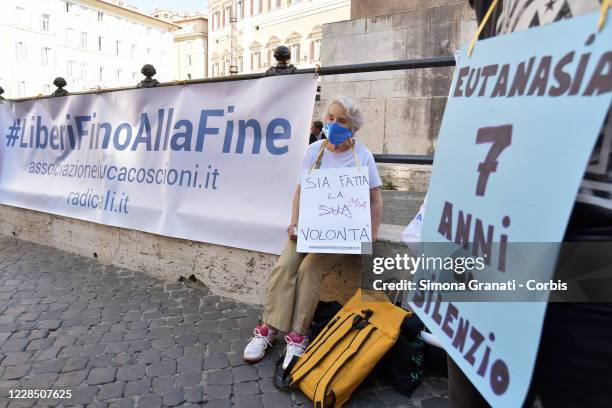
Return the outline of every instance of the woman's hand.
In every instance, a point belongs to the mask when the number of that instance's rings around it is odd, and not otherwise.
[[[288,227],[287,229],[287,233],[289,237],[291,240],[295,241],[297,240],[297,236],[295,232],[296,232],[297,228],[297,222],[292,222]]]

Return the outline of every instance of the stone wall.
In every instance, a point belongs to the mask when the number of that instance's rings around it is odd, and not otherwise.
[[[322,66],[413,59],[440,56],[449,56],[472,36],[476,29],[474,13],[466,1],[358,1],[353,3],[354,15],[411,9],[400,13],[361,18],[323,25]],[[367,124],[358,132],[357,137],[368,146],[373,153],[433,155],[454,67],[322,76],[321,99],[315,110],[315,117],[319,118],[327,101],[340,93],[359,100],[367,118]],[[380,165],[381,172],[399,188],[414,191],[425,191],[429,182],[428,169],[421,166],[404,166],[401,170],[394,166]]]
[[[355,19],[374,16],[379,16],[417,10],[427,8],[438,7],[447,5],[462,4],[468,3],[468,0],[386,0],[382,1],[362,0],[351,0],[351,19]]]
[[[137,270],[167,281],[176,281],[181,277],[193,275],[210,289],[212,293],[252,304],[263,304],[270,271],[278,259],[276,255],[163,236],[100,224],[8,206],[0,205],[0,234],[8,235],[71,252],[131,270]],[[341,265],[324,277],[322,299],[346,301],[360,285],[359,270],[350,265]],[[397,226],[381,226],[380,241],[377,245],[377,252],[399,241],[402,227]]]

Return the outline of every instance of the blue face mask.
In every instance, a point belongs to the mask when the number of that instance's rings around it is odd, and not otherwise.
[[[326,134],[329,142],[335,145],[339,145],[348,139],[353,136],[353,132],[349,129],[340,125],[336,122],[332,122],[325,125]]]

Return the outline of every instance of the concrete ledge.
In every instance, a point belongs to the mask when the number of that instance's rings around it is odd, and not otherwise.
[[[252,304],[263,304],[270,270],[278,259],[276,255],[156,235],[143,232],[98,224],[4,205],[0,205],[0,234],[8,235],[71,252],[131,270],[137,270],[167,281],[177,281],[181,276],[187,277],[193,274],[207,286],[212,293]],[[326,300],[336,299],[342,302],[348,299],[360,284],[359,269],[352,265],[338,265],[333,272],[325,276],[322,298]],[[380,231],[380,241],[376,245],[376,252],[390,245],[401,245],[401,227],[382,224]]]

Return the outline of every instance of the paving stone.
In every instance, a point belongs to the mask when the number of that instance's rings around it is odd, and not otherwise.
[[[145,378],[139,380],[127,382],[124,391],[124,397],[138,396],[143,394],[147,394],[151,392],[151,382],[149,378]]]
[[[154,392],[158,393],[162,393],[174,388],[175,382],[175,376],[166,376],[164,377],[157,377],[153,378],[152,383],[152,387]]]
[[[101,386],[97,396],[99,400],[104,400],[120,398],[123,394],[125,383],[123,382],[117,382],[113,383],[105,384]]]
[[[216,400],[207,402],[206,407],[207,408],[231,408],[232,404],[229,399],[226,399],[222,400]]]
[[[275,393],[266,393],[261,396],[261,398],[264,407],[268,408],[272,408],[279,407],[277,408],[286,407],[291,407],[291,398],[289,393],[281,392],[277,392]],[[378,407],[383,406],[383,404],[376,406]]]
[[[231,349],[231,343],[228,341],[217,341],[219,342],[210,343],[208,346],[208,350],[210,355],[215,355],[224,354],[230,351]]]
[[[234,367],[243,365],[247,365],[248,363],[244,361],[243,354],[244,353],[239,353],[235,352],[237,353],[229,353],[227,354],[230,366]]]
[[[143,364],[148,364],[158,362],[161,360],[161,352],[157,350],[144,350],[138,355],[137,359],[138,363]]]
[[[8,366],[4,371],[2,378],[6,380],[18,380],[27,375],[31,369],[31,365],[19,365],[17,366]]]
[[[108,408],[131,408],[135,406],[135,399],[133,398],[121,398],[123,399],[118,399],[113,401],[109,403]]]
[[[66,359],[66,364],[64,364],[64,368],[61,370],[64,372],[80,370],[84,369],[87,365],[88,360],[90,359],[87,357],[74,357],[67,360]]]
[[[176,406],[180,404],[184,401],[183,390],[180,388],[175,388],[170,390],[169,390],[162,394],[162,406]]]
[[[130,381],[139,379],[145,376],[145,365],[140,364],[138,365],[133,365],[129,366],[119,367],[117,371],[117,380],[122,381]]]
[[[199,343],[202,344],[206,344],[219,341],[221,337],[221,334],[217,332],[204,332],[199,335]]]
[[[108,354],[116,354],[120,353],[125,352],[127,351],[129,346],[130,346],[130,342],[126,341],[121,341],[119,342],[111,342],[107,343],[104,352]]]
[[[147,394],[140,396],[139,400],[138,401],[138,406],[144,408],[152,408],[161,407],[162,405],[162,396],[159,394],[156,393],[152,394]]]
[[[88,363],[88,367],[91,368],[101,367],[103,368],[108,367],[113,365],[113,356],[109,354],[104,354],[102,355],[97,356],[93,357],[90,357]]]
[[[187,335],[181,336],[176,338],[176,342],[178,346],[182,347],[191,346],[197,343],[198,343],[199,338],[197,334],[189,334]]]
[[[95,386],[88,386],[82,387],[72,389],[72,397],[70,400],[70,404],[79,404],[84,405],[91,404],[93,401],[95,396],[98,392],[99,387]]]
[[[258,394],[253,396],[233,396],[232,399],[233,407],[238,408],[262,408],[262,403],[261,398]]]
[[[115,381],[117,369],[116,367],[98,367],[91,370],[87,379],[87,383],[91,385],[96,385],[109,383]]]
[[[98,343],[96,344],[91,344],[84,346],[81,353],[79,353],[83,356],[98,356],[104,353],[107,346],[107,345],[102,343]]]
[[[183,393],[185,401],[191,403],[201,403],[204,399],[203,389],[200,385],[200,387],[187,388],[183,389]]]
[[[272,378],[264,378],[260,380],[259,381],[260,388],[263,394],[264,393],[271,393],[278,392],[278,388],[274,385],[273,380]]]
[[[154,339],[151,341],[152,347],[157,349],[162,350],[175,347],[176,343],[174,337],[166,337],[162,338]]]
[[[0,349],[0,352],[5,353],[24,351],[30,340],[26,339],[17,339],[15,340],[9,340],[4,343]]]
[[[87,377],[89,373],[89,369],[85,369],[81,370],[73,371],[62,373],[56,383],[56,386],[61,387],[77,386],[84,382]]]
[[[146,374],[151,377],[158,377],[172,375],[176,374],[176,361],[172,360],[164,360],[158,363],[150,364],[146,369]]]
[[[209,385],[233,384],[233,378],[231,369],[225,369],[216,371],[206,373],[206,383]]]
[[[196,372],[201,372],[203,364],[201,358],[197,357],[192,357],[188,358],[180,358],[177,362],[177,372],[181,373]],[[225,368],[223,367],[217,367],[220,368]]]
[[[234,384],[233,389],[233,395],[254,395],[260,392],[259,384],[255,381],[251,382],[247,382]]]
[[[241,366],[232,368],[232,372],[234,380],[237,383],[259,380],[259,376],[257,370],[254,366]]]
[[[137,330],[132,330],[128,332],[124,335],[124,340],[139,340],[144,339],[147,335],[147,330],[145,329],[141,329]]]
[[[77,338],[76,336],[67,335],[63,335],[65,336],[56,337],[53,345],[56,347],[61,347],[70,346],[74,344]]]
[[[151,342],[152,341],[144,339],[146,340],[136,340],[130,341],[130,345],[129,350],[131,352],[143,351],[152,349],[151,348]]]
[[[163,349],[162,354],[162,360],[176,360],[182,358],[184,354],[183,349],[184,348],[175,347],[171,348]]]
[[[21,379],[20,381],[25,389],[46,389],[51,387],[55,382],[60,375],[51,373],[52,374],[31,374],[26,377]]]
[[[192,387],[200,385],[202,382],[202,372],[191,372],[187,373],[179,374],[177,378],[177,385],[183,387]]]
[[[47,338],[49,331],[48,329],[40,329],[38,330],[34,330],[29,334],[28,338],[29,340],[33,340]]]
[[[158,328],[150,329],[149,332],[148,338],[150,339],[165,338],[172,336],[172,329],[169,327],[160,327]]]
[[[118,366],[124,366],[135,365],[136,363],[136,358],[134,354],[132,353],[126,352],[128,353],[121,353],[116,355],[113,359],[114,364]]]
[[[206,395],[206,400],[209,401],[229,398],[231,394],[231,385],[210,385],[210,383],[204,388]]]
[[[220,355],[216,356],[209,356],[204,358],[203,365],[204,370],[215,369],[221,369],[225,368],[229,366],[229,362],[228,358],[224,355]]]
[[[69,360],[65,359],[57,359],[55,360],[51,360],[45,361],[38,363],[33,366],[33,373],[61,373],[65,364]]]
[[[273,377],[275,373],[276,367],[274,364],[258,364],[256,368],[258,373],[260,377],[265,378]]]
[[[44,320],[39,322],[38,329],[47,329],[54,330],[58,329],[61,325],[62,322],[59,320]]]
[[[31,340],[28,344],[26,348],[27,351],[35,351],[43,349],[50,347],[53,343],[55,339],[42,338],[44,339],[39,339]]]
[[[237,321],[234,319],[221,319],[223,320],[219,320],[218,325],[219,330],[223,331],[224,330],[232,329],[237,327]]]

